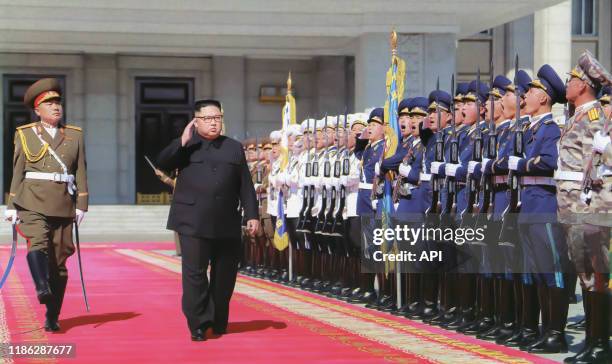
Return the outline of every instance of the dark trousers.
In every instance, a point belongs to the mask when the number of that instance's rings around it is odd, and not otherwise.
[[[207,239],[180,235],[180,241],[182,253],[182,286],[183,290],[182,303],[182,310],[187,319],[189,329],[193,331],[199,328],[205,329],[212,326],[216,331],[226,331],[228,322],[230,299],[234,290],[240,258],[242,253],[240,239]],[[209,263],[211,267],[210,280],[207,275]]]

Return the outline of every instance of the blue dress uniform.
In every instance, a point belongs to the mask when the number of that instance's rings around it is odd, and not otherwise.
[[[467,130],[467,134],[465,140],[459,150],[459,162],[460,166],[455,170],[455,178],[458,183],[467,185],[468,181],[468,165],[472,158],[476,138],[481,131],[483,139],[482,145],[485,146],[485,135],[486,129],[482,129],[486,122],[479,125],[474,124]],[[489,88],[486,84],[481,81],[479,86],[476,80],[469,83],[468,92],[464,97],[464,102],[474,102],[478,98],[481,105],[486,102]],[[468,188],[462,188],[457,197],[457,205],[458,219],[461,215],[466,209],[468,202]],[[476,175],[472,178],[478,178]],[[481,128],[480,132],[477,128]]]
[[[372,185],[375,175],[375,165],[381,161],[381,157],[384,152],[384,138],[368,145],[361,156],[361,170],[357,206],[357,213],[359,216],[368,215],[373,215],[377,212],[373,205],[371,197],[372,193]],[[368,121],[368,123],[376,122],[382,124],[384,123],[384,112],[383,108],[375,108],[370,114]]]
[[[519,229],[524,255],[525,272],[538,282],[538,299],[542,312],[543,333],[539,338],[535,335],[523,342],[522,348],[532,352],[564,352],[568,349],[564,333],[569,302],[565,286],[563,271],[569,266],[568,251],[561,228],[556,221],[557,205],[555,181],[551,178],[557,166],[558,154],[557,143],[560,137],[560,129],[553,119],[551,112],[533,116],[528,131],[525,135],[525,158],[509,157],[509,167],[521,175],[522,193],[522,207],[519,216]],[[550,65],[543,65],[538,72],[537,77],[529,84],[530,88],[536,88],[544,91],[550,98],[552,104],[565,102],[565,85]]]

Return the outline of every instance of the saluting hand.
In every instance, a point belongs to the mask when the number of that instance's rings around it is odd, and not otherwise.
[[[193,134],[193,131],[195,127],[196,118],[194,118],[188,123],[183,132],[181,138],[181,145],[184,146],[188,143],[191,138]]]
[[[248,233],[252,236],[256,236],[260,226],[259,220],[255,219],[252,219],[247,221],[247,229]]]

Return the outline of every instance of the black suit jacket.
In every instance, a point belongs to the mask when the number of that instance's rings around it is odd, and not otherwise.
[[[176,139],[161,152],[158,158],[159,168],[166,170],[179,169],[167,225],[168,229],[176,231],[180,234],[203,238],[239,238],[241,234],[241,214],[239,207],[243,208],[246,220],[258,218],[258,208],[256,195],[241,143],[233,139],[223,136],[211,141],[205,139],[196,134],[183,148],[180,138]]]

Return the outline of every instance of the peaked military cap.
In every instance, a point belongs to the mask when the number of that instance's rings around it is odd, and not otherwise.
[[[409,114],[410,109],[409,105],[412,98],[405,98],[407,99],[403,99],[399,104],[398,109],[398,115],[405,115]]]
[[[566,103],[566,92],[564,83],[553,68],[549,64],[544,64],[538,71],[536,79],[532,80],[529,84],[529,86],[538,88],[546,92],[552,100],[552,103]]]
[[[374,122],[384,125],[384,109],[380,107],[376,108],[374,108],[370,113],[368,120],[368,124]]]
[[[40,103],[54,99],[61,99],[62,92],[59,80],[55,78],[43,78],[32,84],[26,91],[24,95],[24,104],[33,109],[37,107]]]
[[[499,76],[496,76],[491,87],[491,89],[489,93],[490,94],[497,98],[501,98],[505,93],[506,91],[506,87],[512,83],[508,78],[502,75],[497,75]]]
[[[488,98],[489,88],[486,83],[481,81],[479,85],[478,80],[473,80],[475,81],[470,82],[468,88],[468,92],[464,97],[464,101],[470,102],[475,102],[478,97],[480,103],[484,103]]]
[[[427,116],[427,111],[429,104],[428,99],[424,97],[416,97],[411,99],[410,98],[409,107],[410,111],[410,115],[416,115]]]
[[[429,103],[428,110],[433,112],[436,108],[436,106],[439,106],[440,110],[449,111],[451,102],[451,96],[448,92],[441,90],[433,90],[429,95],[428,101]]]

